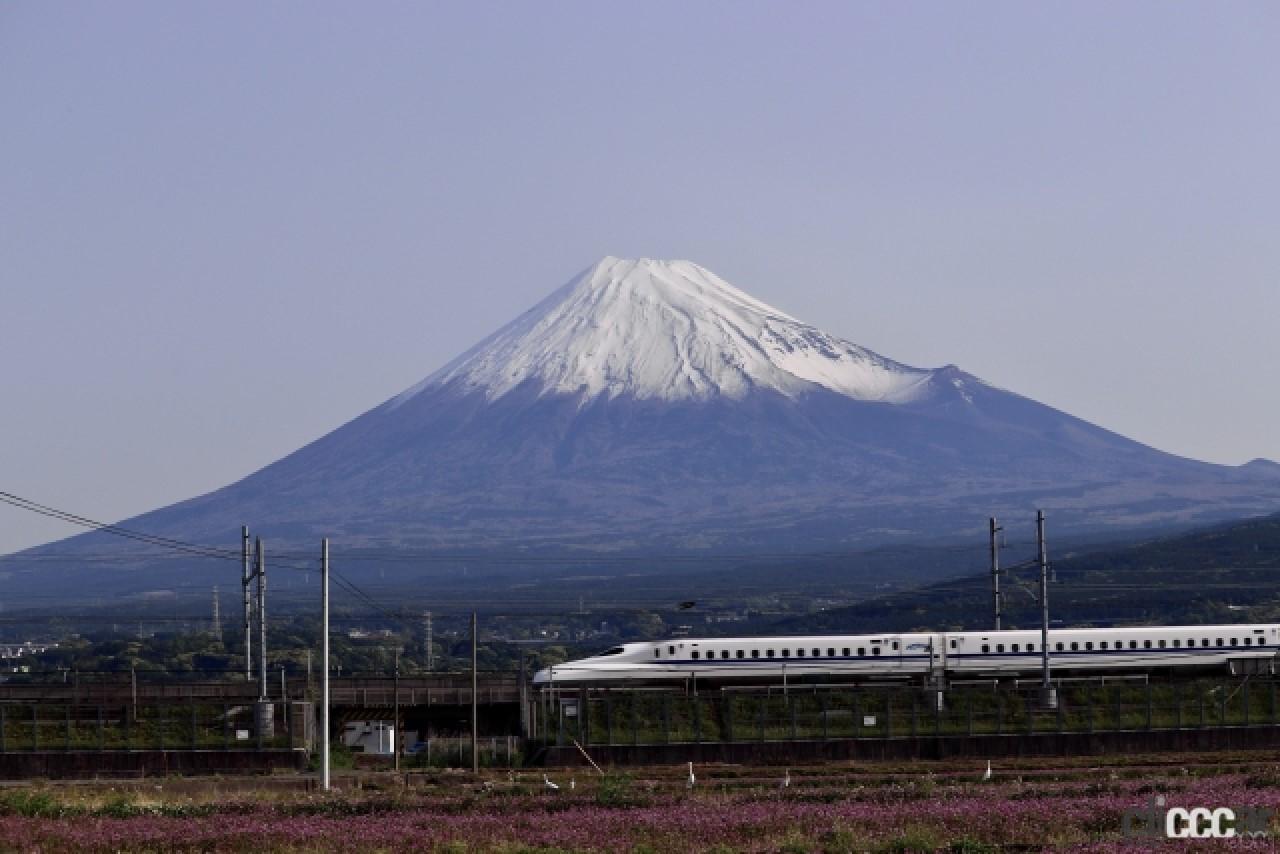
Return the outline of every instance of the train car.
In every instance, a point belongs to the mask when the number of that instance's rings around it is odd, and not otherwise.
[[[535,687],[669,684],[688,682],[735,684],[829,681],[890,680],[971,677],[1013,677],[1040,673],[1042,666],[1041,632],[1033,630],[736,638],[685,638],[621,644],[594,656],[546,668],[534,674]],[[1280,624],[1057,629],[1048,632],[1050,662],[1053,673],[1132,673],[1164,668],[1193,669],[1229,669],[1235,672],[1272,672],[1280,649]]]

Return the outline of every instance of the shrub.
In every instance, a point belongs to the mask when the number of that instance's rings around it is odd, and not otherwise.
[[[21,788],[0,794],[0,814],[17,815],[28,817],[57,817],[63,815],[65,811],[62,805],[48,792]]]
[[[923,854],[923,852],[934,852],[942,848],[938,835],[932,828],[920,826],[908,826],[903,834],[884,843],[879,850],[888,854]]]
[[[134,794],[125,792],[113,795],[100,807],[94,812],[99,816],[124,819],[138,815],[143,811],[138,808]]]
[[[600,806],[613,807],[633,806],[642,803],[643,799],[637,798],[633,790],[634,780],[631,775],[623,773],[609,773],[602,777],[596,789],[595,800]]]

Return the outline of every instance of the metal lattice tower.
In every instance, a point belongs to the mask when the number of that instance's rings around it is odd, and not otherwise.
[[[424,611],[426,667],[429,672],[434,669],[434,652],[433,635],[432,612]]]

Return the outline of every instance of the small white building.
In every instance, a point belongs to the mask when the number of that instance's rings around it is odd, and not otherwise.
[[[390,756],[395,753],[395,727],[391,721],[356,721],[345,724],[342,740],[344,745],[350,748],[360,750],[366,754]]]

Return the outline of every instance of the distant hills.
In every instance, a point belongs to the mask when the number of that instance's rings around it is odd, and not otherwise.
[[[1055,580],[1049,592],[1051,618],[1055,625],[1091,625],[1268,621],[1280,620],[1280,514],[1264,518],[1213,527],[1125,546],[1112,546],[1049,557]],[[990,573],[980,572],[870,599],[860,604],[787,620],[769,628],[782,633],[885,631],[920,629],[967,629],[991,627],[993,613]],[[1038,628],[1041,621],[1037,603],[1014,582],[1019,579],[1034,590],[1038,582],[1038,571],[1032,567],[1004,575],[1004,628]],[[1034,550],[1026,546],[1001,551],[1004,565],[1034,556]]]
[[[519,556],[854,551],[887,543],[967,541],[982,537],[986,516],[1026,516],[1039,506],[1050,511],[1055,536],[1106,536],[1264,514],[1280,510],[1280,466],[1263,460],[1239,467],[1213,465],[1163,453],[951,367],[913,368],[812,327],[741,292],[707,270],[688,262],[605,258],[411,389],[238,483],[122,523],[155,534],[237,550],[239,525],[248,524],[278,551],[313,553],[322,535],[332,538],[335,550],[407,548],[456,565],[480,565],[493,553],[518,562]],[[131,556],[97,566],[89,580],[75,556],[138,550],[102,534],[87,534],[27,553],[48,558],[37,571],[29,561],[0,562],[9,590],[22,591],[72,578],[102,591],[164,585],[175,564]],[[187,582],[234,577],[235,567],[205,568],[183,572]]]

